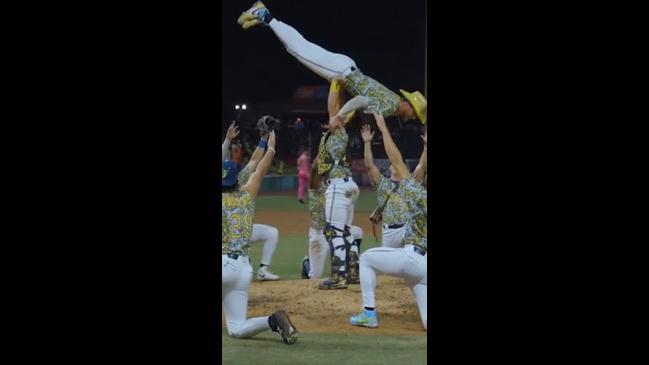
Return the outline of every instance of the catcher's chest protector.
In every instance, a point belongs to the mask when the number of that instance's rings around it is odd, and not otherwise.
[[[318,153],[316,160],[318,175],[323,175],[328,174],[331,169],[338,163],[330,154],[327,150],[326,143],[331,134],[330,132],[325,132],[321,138],[319,146]],[[343,157],[342,161],[338,161],[342,163],[345,168],[350,168],[350,165],[348,157],[348,152]],[[347,143],[349,144],[349,140]]]

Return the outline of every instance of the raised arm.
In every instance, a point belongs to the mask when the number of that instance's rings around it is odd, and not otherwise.
[[[275,132],[271,131],[269,134],[268,144],[268,148],[266,152],[259,162],[259,163],[255,171],[250,177],[248,181],[241,189],[243,191],[247,191],[251,194],[253,198],[256,197],[262,182],[263,178],[268,170],[271,164],[273,158],[275,154]]]
[[[231,159],[230,158],[230,150],[229,150],[232,139],[236,138],[238,136],[239,132],[238,127],[235,126],[236,121],[233,121],[228,128],[225,139],[222,145],[222,161]]]
[[[340,80],[333,80],[331,84],[328,100],[328,109],[330,121],[329,122],[329,128],[334,129],[340,127],[344,127],[351,119],[355,110],[365,108],[369,103],[369,98],[360,95],[351,99],[341,107],[343,99],[342,86],[341,88]]]
[[[267,134],[260,136],[260,140],[258,145],[255,149],[249,160],[248,165],[252,173],[256,170],[258,162],[262,157],[267,147],[267,143],[268,135]]]
[[[342,104],[342,89],[338,80],[333,80],[331,83],[329,92],[328,97],[328,102],[327,104],[329,117],[330,119],[336,115],[340,109]]]
[[[371,142],[374,134],[371,130],[370,125],[363,125],[361,132],[361,134],[364,144],[364,159],[370,180],[373,186],[377,184],[380,178],[380,173],[377,167],[373,162],[373,157],[371,147]]]
[[[384,146],[389,159],[392,165],[400,176],[404,179],[410,175],[410,172],[407,167],[398,148],[392,139],[389,131],[385,123],[383,116],[379,113],[373,113],[377,123],[379,129],[383,136]]]
[[[340,109],[337,114],[339,117],[343,117],[352,112],[357,110],[367,108],[370,100],[367,96],[358,95],[346,102]],[[344,122],[346,123],[350,120],[348,119]]]
[[[418,164],[415,169],[413,173],[413,177],[418,181],[423,181],[427,165],[427,133],[425,130],[425,134],[420,138],[422,138],[424,142],[424,146],[423,151]]]

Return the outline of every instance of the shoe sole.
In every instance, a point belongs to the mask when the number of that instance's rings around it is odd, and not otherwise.
[[[367,324],[355,323],[351,320],[350,319],[350,324],[356,326],[364,327],[369,328],[377,328],[378,326],[378,324],[368,325]]]
[[[270,278],[260,277],[258,275],[257,279],[260,281],[276,281],[280,280],[280,278],[272,279]]]
[[[323,290],[328,290],[343,289],[347,289],[348,287],[346,284],[338,285],[330,283],[326,283],[328,284],[320,284],[318,287],[318,289]]]
[[[282,338],[284,343],[288,345],[294,344],[297,340],[297,336],[298,332],[294,325],[293,325],[285,311],[279,310],[274,313],[278,322],[279,328],[279,333]]]
[[[254,19],[252,20],[246,21],[242,26],[243,29],[246,30],[251,28],[255,26],[263,23],[264,22]]]

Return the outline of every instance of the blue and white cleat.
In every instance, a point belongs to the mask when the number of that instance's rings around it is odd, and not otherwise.
[[[350,324],[357,326],[360,326],[374,328],[378,327],[378,322],[377,318],[376,311],[369,311],[364,309],[359,315],[350,317]]]
[[[245,30],[253,26],[263,23],[267,25],[273,18],[266,6],[260,1],[258,1],[249,9],[241,14],[237,21]]]

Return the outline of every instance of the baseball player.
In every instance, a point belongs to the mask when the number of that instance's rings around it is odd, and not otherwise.
[[[264,242],[260,265],[257,274],[257,279],[261,281],[269,281],[280,280],[279,276],[272,273],[269,269],[273,255],[277,246],[279,233],[277,228],[269,225],[261,224],[253,224],[253,230],[250,239],[250,243],[260,242]],[[262,134],[259,144],[253,153],[247,165],[238,173],[238,182],[240,186],[245,185],[251,175],[255,170],[261,157],[267,146],[267,135]],[[225,140],[222,146],[222,161],[229,158],[229,146],[232,140],[238,136],[239,132],[233,121],[227,131]]]
[[[378,327],[378,320],[375,308],[376,272],[403,278],[414,294],[424,328],[427,330],[427,206],[427,191],[408,170],[397,147],[394,143],[386,126],[383,117],[379,114],[375,113],[377,125],[383,136],[385,148],[391,163],[398,174],[404,177],[397,191],[409,209],[409,218],[404,236],[404,247],[400,248],[383,247],[370,249],[364,252],[360,258],[360,276],[363,306],[361,313],[350,318],[350,323],[357,326]],[[423,175],[422,170],[426,167],[419,164],[416,169],[417,173]],[[426,145],[425,143],[422,158],[425,164]],[[426,136],[421,136],[427,143]]]
[[[326,258],[330,251],[329,244],[326,239],[323,230],[326,224],[325,213],[325,192],[327,187],[325,184],[321,184],[317,169],[313,168],[311,174],[309,192],[309,207],[311,219],[311,223],[309,231],[309,256],[303,260],[303,278],[320,278],[323,274]],[[351,226],[350,232],[353,244],[359,248],[363,237],[363,232],[361,228],[357,226]],[[359,283],[359,277],[353,273],[358,273],[358,266],[347,275],[347,283],[352,284]],[[357,261],[353,264],[358,265]]]
[[[319,286],[319,290],[346,289],[348,276],[355,277],[357,273],[356,269],[360,251],[358,246],[351,238],[351,229],[353,218],[354,204],[359,194],[359,189],[351,175],[349,160],[347,155],[348,136],[344,126],[352,119],[340,105],[343,97],[341,88],[338,80],[332,80],[328,100],[328,110],[330,116],[337,116],[330,119],[329,131],[325,132],[321,138],[315,162],[317,173],[327,186],[325,193],[325,222],[324,235],[331,247],[332,269],[331,278],[324,280]]]
[[[290,54],[309,69],[330,82],[335,79],[342,79],[344,87],[353,97],[344,107],[346,111],[343,115],[353,110],[361,109],[366,113],[379,112],[386,116],[396,116],[403,120],[411,120],[418,118],[424,125],[426,121],[426,107],[427,103],[425,97],[418,91],[411,93],[404,90],[399,90],[405,99],[401,97],[373,79],[363,74],[356,66],[355,61],[345,55],[330,52],[315,44],[308,41],[294,28],[274,18],[262,2],[258,1],[238,18],[238,23],[245,29],[262,24],[271,28]]]
[[[275,133],[271,131],[268,141],[268,150],[260,161],[257,169],[243,186],[239,186],[237,180],[238,168],[236,164],[229,160],[222,161],[222,298],[228,334],[235,338],[248,338],[269,329],[280,334],[285,344],[293,344],[297,339],[297,331],[284,310],[278,310],[269,316],[246,319],[248,299],[248,291],[252,277],[252,270],[249,257],[249,240],[252,233],[252,223],[254,216],[255,198],[260,188],[263,177],[267,171],[275,154]]]

